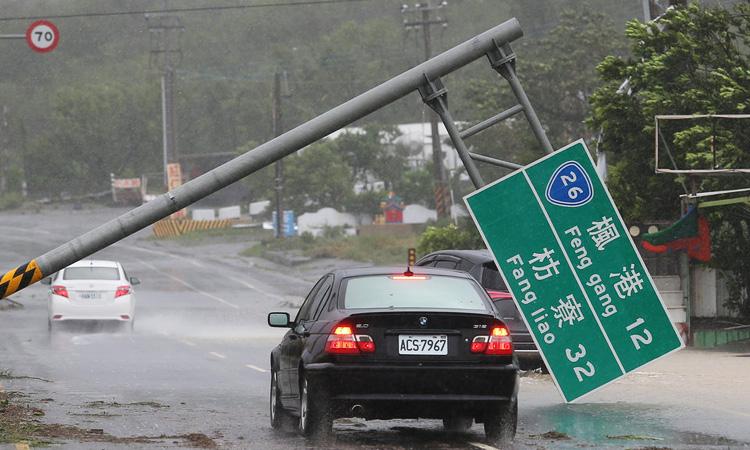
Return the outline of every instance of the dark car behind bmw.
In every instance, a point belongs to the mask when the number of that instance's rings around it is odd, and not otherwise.
[[[535,343],[506,286],[490,252],[486,250],[442,250],[431,253],[421,258],[416,262],[416,266],[450,269],[465,271],[478,281],[488,293],[497,308],[504,323],[508,326],[513,337],[514,350],[518,357],[522,368],[527,369],[541,368],[545,373],[547,369]]]
[[[485,291],[468,275],[460,272],[420,267],[406,272],[397,268],[364,268],[333,271],[321,278],[304,301],[293,322],[287,313],[270,313],[268,319],[269,325],[290,328],[279,345],[272,351],[270,403],[272,427],[279,428],[287,415],[298,422],[300,432],[308,437],[330,433],[334,418],[358,416],[370,419],[413,418],[440,418],[451,431],[466,430],[475,420],[483,425],[488,438],[495,441],[508,441],[516,434],[518,368],[509,331],[498,315]]]

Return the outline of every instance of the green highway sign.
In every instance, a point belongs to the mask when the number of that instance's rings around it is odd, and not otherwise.
[[[565,401],[571,402],[652,361],[684,347],[649,274],[607,190],[599,177],[583,141],[580,140],[464,197],[470,212],[496,262],[513,297]]]

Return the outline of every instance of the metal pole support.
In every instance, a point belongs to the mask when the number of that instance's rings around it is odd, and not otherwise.
[[[495,40],[495,47],[487,53],[487,57],[493,69],[494,69],[508,81],[514,94],[522,107],[534,134],[537,139],[546,153],[552,153],[554,150],[522,86],[515,73],[515,65],[516,55],[512,50],[509,43],[500,44]]]
[[[441,119],[468,174],[472,182],[477,189],[481,188],[484,184],[483,180],[466,147],[447,107],[447,90],[439,77],[431,81],[425,73],[425,84],[419,87],[419,91],[422,98],[425,103],[438,114]]]

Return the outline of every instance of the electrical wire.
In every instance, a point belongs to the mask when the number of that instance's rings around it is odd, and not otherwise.
[[[302,0],[298,1],[272,2],[238,5],[227,5],[181,8],[176,8],[156,10],[121,11],[99,12],[34,16],[0,17],[0,22],[5,21],[23,21],[43,19],[81,18],[135,15],[151,14],[174,13],[196,12],[219,11],[243,9],[281,7],[306,6],[363,2],[368,0]]]

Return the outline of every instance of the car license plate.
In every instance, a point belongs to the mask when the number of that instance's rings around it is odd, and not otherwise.
[[[447,335],[399,335],[399,355],[447,355]]]
[[[95,291],[82,291],[78,294],[81,299],[100,299],[100,293]]]

